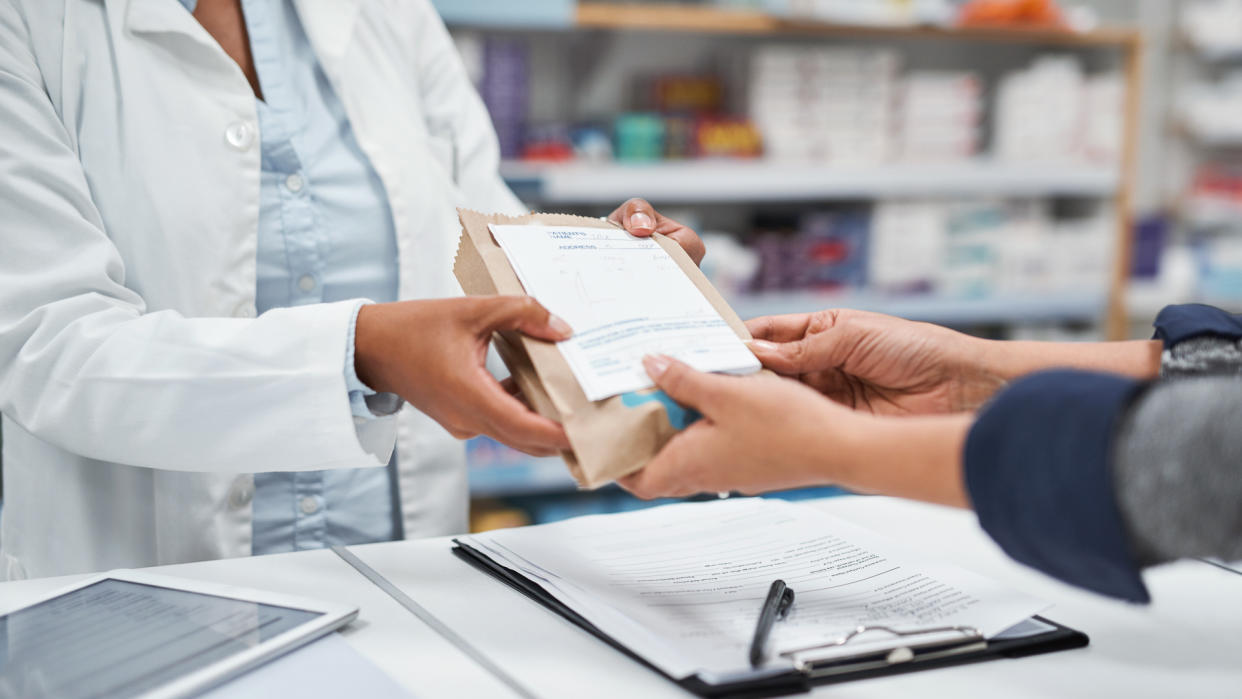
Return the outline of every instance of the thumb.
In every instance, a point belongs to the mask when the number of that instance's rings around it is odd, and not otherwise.
[[[730,379],[719,375],[700,372],[683,363],[665,355],[649,355],[643,358],[643,366],[656,385],[678,403],[684,406],[692,408],[709,417],[726,399]]]
[[[810,339],[803,339],[791,342],[777,343],[761,340],[752,340],[746,343],[748,347],[764,366],[780,374],[791,375],[801,374],[820,369],[824,361],[831,358],[826,356],[829,352],[815,352]]]
[[[487,299],[487,308],[482,315],[480,333],[486,337],[495,331],[516,330],[533,337],[550,341],[559,341],[567,339],[572,335],[572,329],[564,320],[551,313],[531,296],[507,296]]]
[[[627,201],[610,216],[610,220],[620,224],[631,234],[641,237],[649,236],[656,230],[658,217],[652,206],[646,200],[639,198],[634,198]]]

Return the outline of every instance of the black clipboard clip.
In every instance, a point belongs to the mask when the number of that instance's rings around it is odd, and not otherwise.
[[[796,671],[808,678],[812,678],[884,668],[909,662],[930,660],[979,651],[987,648],[986,639],[977,628],[968,626],[946,626],[909,630],[900,630],[885,626],[860,625],[848,633],[833,641],[786,650],[780,653],[780,657],[792,660]],[[873,651],[864,651],[856,655],[844,656],[815,657],[813,652],[839,648],[862,635],[874,632],[882,632],[898,638],[916,639],[909,643]],[[919,642],[918,637],[938,636]],[[950,638],[941,638],[945,634],[956,634]]]

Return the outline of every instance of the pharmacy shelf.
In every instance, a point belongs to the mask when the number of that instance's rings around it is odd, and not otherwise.
[[[1207,63],[1234,63],[1242,60],[1242,47],[1236,46],[1217,46],[1195,45],[1193,48],[1194,54],[1201,60]]]
[[[1125,46],[1137,41],[1137,33],[1131,30],[1107,28],[1084,32],[1045,27],[997,28],[965,28],[916,25],[869,25],[845,24],[793,16],[782,16],[754,10],[725,8],[677,3],[628,3],[582,2],[577,7],[575,22],[577,27],[613,31],[655,31],[749,35],[787,35],[895,39],[932,39],[1068,46],[1101,47]]]
[[[1242,44],[1224,43],[1209,43],[1199,41],[1184,32],[1178,32],[1175,36],[1175,45],[1185,50],[1191,55],[1208,64],[1217,63],[1231,63],[1242,59]]]
[[[983,297],[955,297],[935,294],[915,295],[890,295],[868,292],[819,293],[815,292],[773,292],[731,295],[728,300],[735,311],[743,318],[790,313],[802,313],[834,308],[843,308],[879,312],[904,318],[957,327],[998,324],[1002,325],[1075,322],[1097,323],[1106,311],[1107,299],[1105,291],[1095,292],[1040,294],[999,294]]]
[[[757,161],[725,161],[708,160],[636,164],[620,163],[543,165],[505,163],[500,170],[508,182],[524,196],[548,204],[615,204],[638,195],[656,203],[810,201],[871,199],[898,197],[950,197],[973,196],[1035,197],[1053,196],[1112,197],[1120,183],[1116,169],[1080,164],[1006,164],[983,161],[945,165],[891,164],[867,166],[792,164]]]
[[[576,0],[543,0],[520,2],[509,0],[431,0],[445,24],[483,28],[521,30],[565,29],[573,26],[575,22]]]
[[[919,39],[990,42],[1071,47],[1114,47],[1137,43],[1138,32],[1122,28],[1103,28],[1084,32],[1048,27],[977,27],[969,28],[920,25],[865,25],[835,22],[793,15],[780,15],[757,10],[717,7],[674,2],[618,3],[564,0],[515,3],[510,0],[432,0],[444,21],[450,25],[497,29],[580,29],[610,31],[653,31],[683,33],[702,33],[749,36],[787,35],[814,37],[871,38],[898,40]]]
[[[1199,146],[1205,148],[1237,149],[1242,148],[1242,127],[1230,125],[1225,128],[1216,128],[1195,123],[1194,120],[1183,117],[1176,121],[1175,126],[1176,130]]]
[[[1198,229],[1228,229],[1235,230],[1242,226],[1242,203],[1228,198],[1201,195],[1188,197],[1176,207],[1177,215],[1187,224]]]
[[[845,24],[795,16],[782,16],[755,10],[733,9],[677,3],[627,3],[581,2],[577,7],[576,23],[578,27],[599,29],[762,35],[794,35],[867,38],[968,40],[1070,46],[1121,46],[1137,41],[1137,32],[1128,29],[1106,28],[1083,32],[1051,27],[946,27],[919,25],[871,25]]]
[[[445,22],[450,25],[491,29],[548,29],[555,30],[650,31],[754,36],[783,35],[833,38],[922,39],[1081,47],[1117,47],[1137,44],[1138,32],[1123,28],[1103,28],[1082,32],[1051,27],[961,27],[918,25],[867,25],[836,22],[793,15],[779,15],[756,10],[725,8],[672,2],[658,3],[617,3],[563,0],[515,3],[510,0],[432,0]]]

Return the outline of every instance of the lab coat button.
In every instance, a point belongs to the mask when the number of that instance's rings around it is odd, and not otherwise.
[[[229,502],[232,508],[239,509],[245,507],[251,503],[253,496],[253,485],[249,479],[241,479],[234,484],[229,493]]]
[[[294,173],[287,176],[285,183],[288,190],[294,193],[300,192],[303,188],[305,183],[301,175]]]
[[[245,151],[249,149],[253,143],[254,139],[254,128],[250,123],[243,121],[231,123],[225,130],[225,139],[232,147],[239,151]]]
[[[311,515],[318,511],[319,507],[319,504],[316,498],[312,496],[304,496],[300,501],[299,505],[300,509],[304,514]]]
[[[236,308],[233,315],[238,318],[253,318],[257,315],[255,309],[250,303],[244,303]]]
[[[316,281],[312,275],[302,275],[298,281],[298,286],[301,291],[306,292],[312,291],[316,285]]]

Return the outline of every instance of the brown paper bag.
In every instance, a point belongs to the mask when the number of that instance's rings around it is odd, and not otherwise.
[[[661,400],[643,398],[659,393],[654,389],[628,396],[616,396],[593,402],[588,400],[559,349],[552,343],[529,338],[515,332],[504,332],[494,338],[498,352],[521,390],[537,412],[563,424],[574,451],[562,453],[574,478],[583,487],[594,488],[641,469],[676,432]],[[459,208],[463,230],[453,270],[464,291],[470,295],[525,295],[525,291],[503,250],[491,234],[488,224],[535,224],[615,229],[616,225],[600,219],[570,215],[537,213],[523,216],[487,215]],[[670,239],[657,233],[654,237],[743,341],[752,338],[739,318],[679,245]]]

